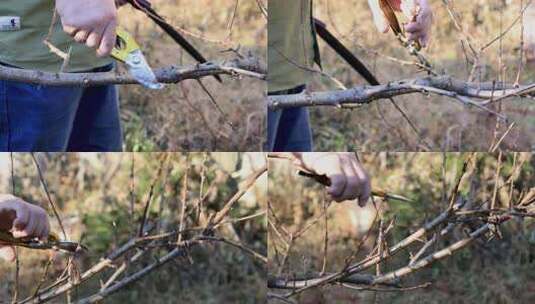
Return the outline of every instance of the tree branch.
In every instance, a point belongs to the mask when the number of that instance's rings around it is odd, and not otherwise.
[[[270,276],[268,278],[268,288],[275,289],[295,289],[304,287],[314,283],[322,279],[322,275],[317,273],[311,275],[296,277],[289,278]],[[344,283],[356,285],[372,285],[379,277],[374,276],[369,274],[353,274],[353,275],[337,280],[337,283]],[[391,280],[383,283],[378,283],[379,285],[382,284],[389,286],[396,287],[397,285]]]
[[[104,289],[93,295],[83,299],[78,302],[80,304],[84,304],[101,302],[108,296],[117,292],[123,288],[139,280],[161,266],[186,253],[187,248],[189,248],[194,245],[200,245],[202,241],[198,240],[191,240],[189,241],[184,241],[181,245],[174,249],[164,256],[156,259],[156,261],[149,265],[116,283],[109,287]]]
[[[110,84],[126,85],[129,84],[138,84],[136,80],[130,75],[113,71],[109,72],[87,73],[53,73],[0,66],[0,80],[5,80],[53,86],[81,86],[86,87]],[[198,79],[204,77],[216,75],[226,75],[242,77],[250,77],[265,80],[267,72],[267,68],[259,59],[253,58],[235,59],[218,63],[208,63],[191,66],[171,66],[155,69],[155,74],[159,82],[164,83],[177,83],[189,79]]]
[[[499,99],[499,100],[515,96],[535,96],[535,84],[516,87],[510,84],[496,83],[481,83],[467,82],[447,76],[437,76],[394,81],[387,84],[372,86],[364,85],[345,90],[318,92],[304,94],[269,96],[268,101],[268,107],[273,110],[296,107],[332,106],[341,107],[354,107],[364,104],[368,104],[376,100],[391,98],[399,95],[403,95],[415,93],[433,94],[440,95],[456,99],[465,104],[469,104],[485,108],[484,105]],[[476,102],[469,98],[487,99],[487,102]]]

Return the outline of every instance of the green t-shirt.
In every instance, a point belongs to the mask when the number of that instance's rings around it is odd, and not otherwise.
[[[307,83],[310,79],[312,74],[310,71],[313,67],[315,59],[319,63],[319,56],[315,32],[313,27],[312,16],[312,0],[268,0],[269,9],[268,24],[268,92],[275,92],[290,89]]]
[[[0,62],[26,69],[54,72],[58,72],[63,62],[62,58],[51,52],[43,42],[47,35],[53,16],[55,0],[1,0],[0,5]],[[74,72],[85,71],[95,68],[104,66],[111,63],[111,58],[97,58],[94,50],[76,42],[63,32],[59,18],[54,27],[50,42],[66,53],[72,45],[71,58],[65,72]]]

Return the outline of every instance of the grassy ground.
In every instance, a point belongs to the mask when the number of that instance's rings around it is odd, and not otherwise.
[[[502,227],[503,239],[478,242],[427,268],[402,279],[400,283],[404,286],[417,286],[430,281],[430,287],[404,292],[378,292],[331,287],[313,289],[294,299],[299,303],[315,304],[324,303],[531,303],[535,295],[535,221],[529,219],[510,222]],[[386,238],[387,245],[392,246],[441,212],[448,204],[442,200],[444,188],[449,192],[466,155],[448,154],[445,161],[446,174],[442,174],[443,156],[439,153],[383,153],[379,154],[363,153],[360,158],[372,177],[373,188],[385,190],[411,198],[414,203],[376,201],[377,207],[384,212],[385,224],[395,219],[394,227]],[[308,226],[310,228],[294,243],[285,266],[280,269],[283,259],[284,246],[271,227],[268,231],[269,274],[274,275],[281,269],[281,273],[290,277],[322,271],[324,251],[325,225],[322,215],[323,189],[314,182],[296,175],[295,170],[288,162],[279,160],[270,162],[269,186],[270,202],[284,229],[295,233]],[[375,245],[378,228],[376,223],[368,239],[359,247],[376,215],[376,210],[371,203],[360,209],[355,202],[340,203],[328,206],[328,241],[326,265],[326,272],[338,272],[344,267],[346,258],[360,248],[358,260],[364,258]],[[464,198],[474,202],[488,201],[492,196],[497,160],[495,156],[486,155],[479,158],[478,170],[462,184],[460,190]],[[515,186],[514,195],[521,189],[534,189],[534,159],[531,155],[518,156],[517,161],[524,157],[525,162]],[[416,249],[409,247],[381,266],[383,273],[406,264],[411,253],[415,255]],[[503,162],[503,169],[497,181],[501,185],[511,175],[513,155],[508,155]],[[464,237],[464,229],[456,228],[453,232],[453,238],[444,238],[439,243],[439,249],[452,243],[455,239]],[[510,195],[503,187],[498,193],[498,206],[506,204]],[[375,275],[375,267],[368,271]]]
[[[423,149],[417,138],[399,112],[387,101],[380,101],[352,111],[326,108],[312,110],[316,151],[350,150],[377,151],[411,151]],[[384,35],[378,33],[373,25],[370,12],[366,1],[354,0],[330,1],[315,1],[315,14],[362,59],[382,82],[426,75],[412,66],[402,65],[385,57],[385,55],[404,60],[413,60],[405,49],[401,47],[391,32]],[[495,119],[477,109],[467,107],[449,98],[416,94],[395,98],[431,145],[433,150],[464,151],[487,151],[495,137]],[[480,48],[499,35],[501,29],[505,30],[519,15],[520,1],[508,2],[493,0],[489,1],[449,1],[458,15],[465,30],[473,39],[476,50]],[[459,33],[455,28],[443,1],[430,0],[435,12],[435,20],[432,42],[423,53],[438,70],[461,79],[467,79],[471,68],[466,59]],[[520,49],[520,27],[518,23],[500,40],[484,51],[477,79],[484,81],[503,80],[514,83],[518,72]],[[516,126],[503,142],[502,148],[517,151],[531,151],[535,144],[535,107],[530,100],[512,99],[501,104],[501,112],[516,122]],[[320,42],[324,71],[340,80],[348,87],[364,84],[364,80],[354,72],[324,43]],[[337,88],[329,79],[316,76],[310,90],[330,90]],[[535,71],[524,63],[520,83],[532,83],[535,78]],[[497,134],[498,139],[505,131],[508,125],[500,124]]]
[[[78,269],[83,272],[128,240],[138,228],[151,185],[159,164],[160,154],[139,153],[135,155],[134,172],[134,211],[130,212],[131,154],[56,154],[46,156],[42,165],[51,194],[58,207],[68,234],[72,240],[80,240],[89,250],[75,259]],[[179,257],[137,282],[106,299],[105,303],[255,303],[265,298],[265,266],[234,248],[221,244],[211,244],[206,246],[193,248],[189,251],[191,259]],[[163,169],[163,177],[156,183],[147,226],[159,223],[162,232],[176,230],[178,226],[183,185],[183,177],[190,164],[187,195],[188,207],[185,227],[199,226],[194,219],[192,204],[199,198],[201,174],[204,169],[206,174],[203,191],[205,197],[204,206],[208,212],[219,210],[229,197],[236,192],[240,184],[251,171],[251,165],[264,160],[260,154],[243,155],[240,159],[229,153],[215,154],[193,153],[186,155],[177,153],[170,156],[168,166]],[[69,256],[61,253],[20,249],[20,277],[19,300],[31,296],[42,277],[49,255],[54,258],[44,284],[49,285],[63,272]],[[30,155],[15,154],[16,194],[33,203],[48,206]],[[225,226],[218,235],[237,240],[257,251],[266,254],[266,238],[265,221],[262,216],[251,219]],[[231,213],[231,217],[241,217],[257,213],[265,208],[267,191],[266,182],[259,181],[253,189],[241,199]],[[14,290],[15,264],[0,261],[0,303],[9,303]],[[101,281],[106,280],[115,270],[111,268],[82,285],[71,294],[73,302],[99,290]],[[147,254],[136,264],[131,264],[125,274],[130,274],[153,262],[155,257],[165,255],[171,248],[162,247]],[[11,193],[7,177],[9,170],[1,170],[0,175],[0,193]],[[9,164],[9,154],[0,154],[0,165]],[[50,215],[53,231],[60,231],[55,217]],[[66,297],[60,297],[50,303],[66,303]]]
[[[175,85],[169,85],[160,92],[149,91],[137,86],[122,87],[120,94],[126,151],[260,151],[264,135],[265,105],[263,99],[265,88],[265,82],[246,78],[240,79],[224,77],[224,83],[220,84],[211,78],[202,79],[204,83],[226,115],[221,115],[197,81],[191,80]],[[210,0],[153,0],[153,7],[172,24],[194,34],[185,36],[210,60],[219,61],[235,58],[236,54],[231,49],[236,50],[241,54],[255,56],[265,62],[266,21],[261,12],[256,1]],[[177,64],[191,65],[196,64],[187,54],[141,13],[125,6],[120,12],[120,24],[136,34],[137,39],[153,67]],[[234,130],[229,126],[229,122],[234,125]]]

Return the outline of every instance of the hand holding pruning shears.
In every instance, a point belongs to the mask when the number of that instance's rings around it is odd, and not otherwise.
[[[30,237],[40,239],[44,239],[48,238],[50,227],[47,214],[45,210],[37,206],[28,203],[14,196],[1,194],[0,197],[0,231],[7,233],[9,232],[14,239],[18,239]],[[14,260],[14,251],[12,245],[0,239],[0,256],[7,260]]]
[[[428,44],[430,38],[431,28],[433,20],[433,11],[427,0],[367,0],[372,11],[374,22],[379,31],[385,33],[392,29],[396,35],[405,35],[408,40],[416,43],[424,47]],[[395,12],[402,12],[409,20],[402,29],[397,18]]]
[[[130,74],[141,84],[150,89],[160,89],[164,86],[158,82],[154,73],[148,64],[139,46],[130,34],[117,26],[117,7],[129,4],[134,8],[142,12],[155,23],[179,45],[199,63],[206,63],[207,59],[179,32],[152,8],[149,0],[96,0],[92,1],[76,0],[56,0],[56,8],[61,19],[64,31],[71,36],[75,41],[96,49],[97,55],[103,57],[110,55],[117,60],[125,64]],[[222,81],[219,75],[213,76],[220,82]],[[80,10],[85,13],[80,15]]]
[[[56,0],[56,7],[62,23],[64,31],[73,38],[76,42],[84,44],[91,48],[95,48],[97,56],[104,57],[110,55],[117,60],[125,64],[130,74],[140,83],[148,88],[155,89],[159,89],[163,87],[157,80],[153,72],[141,51],[139,46],[128,32],[117,27],[117,6],[123,5],[126,1],[104,0],[85,1],[77,0]],[[83,14],[79,13],[82,10]]]
[[[327,187],[327,192],[333,201],[340,202],[350,200],[357,199],[360,206],[365,206],[371,194],[371,184],[368,175],[356,157],[355,153],[318,152],[314,153],[271,153],[269,157],[276,158],[284,158],[292,160],[294,164],[304,175],[309,177],[313,176],[322,177],[327,182],[321,183]]]
[[[294,162],[296,166],[305,171],[311,173],[321,176],[325,176],[330,181],[327,187],[327,192],[335,202],[339,202],[356,199],[361,207],[365,206],[371,194],[371,183],[367,173],[359,162],[354,153],[341,153],[320,152],[316,153],[302,153]]]
[[[56,235],[50,232],[50,226],[47,214],[45,210],[38,206],[28,203],[21,199],[11,195],[0,194],[0,257],[8,261],[13,261],[15,258],[14,246],[45,250],[50,249],[74,253],[81,249],[86,248],[76,242],[64,241],[60,240]]]
[[[56,0],[56,9],[61,20],[64,31],[71,36],[77,42],[86,44],[89,48],[95,48],[98,56],[103,57],[109,56],[116,43],[117,11],[115,0],[95,0],[91,1],[79,0]]]

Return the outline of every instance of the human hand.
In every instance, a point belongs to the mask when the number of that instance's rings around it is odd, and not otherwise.
[[[50,227],[46,211],[40,207],[26,202],[14,196],[10,195],[0,194],[0,230],[9,231],[15,238],[30,237],[37,237],[43,239],[47,239],[50,229]],[[15,255],[13,247],[3,245],[0,241],[0,258],[10,261],[14,261]]]
[[[318,153],[294,153],[294,164],[299,167],[316,174],[321,175],[325,175],[330,179],[331,183],[327,190],[328,193],[334,201],[339,202],[356,199],[361,207],[365,206],[371,194],[371,184],[367,173],[362,166],[354,153],[316,152]]]
[[[418,42],[425,47],[429,42],[433,19],[433,11],[427,0],[386,0],[394,10],[403,12],[403,14],[411,21],[404,25],[408,40]],[[379,0],[367,0],[372,11],[374,21],[375,25],[380,32],[386,33],[389,29],[389,23],[380,7]]]
[[[75,41],[96,49],[97,56],[102,57],[108,56],[114,47],[116,42],[117,10],[115,0],[56,0],[56,8],[59,15],[65,32],[74,38]]]

